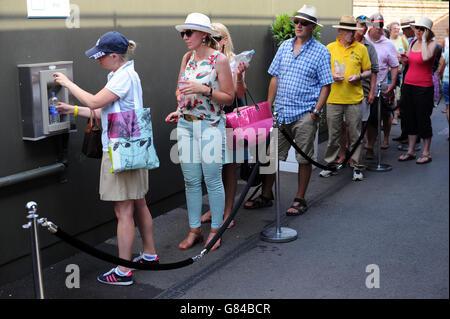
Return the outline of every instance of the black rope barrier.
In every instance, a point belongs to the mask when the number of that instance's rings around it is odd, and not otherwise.
[[[354,147],[351,151],[347,153],[343,163],[337,165],[333,164],[325,165],[319,163],[311,158],[299,148],[287,131],[281,126],[280,130],[285,137],[288,142],[293,146],[296,151],[312,164],[320,168],[325,170],[336,171],[341,167],[345,167],[353,154],[360,145],[367,129],[368,123],[367,121],[363,127],[363,129]]]
[[[260,166],[258,161],[253,168],[250,176],[246,185],[237,202],[233,206],[232,211],[219,230],[216,234],[211,240],[205,248],[206,252],[208,252],[222,235],[226,230],[228,226],[234,218],[242,204],[247,194],[251,187],[253,180],[255,179]]]
[[[178,262],[163,264],[143,264],[126,260],[104,252],[85,243],[73,237],[65,232],[59,227],[50,222],[45,219],[41,222],[42,226],[46,227],[57,237],[74,247],[92,256],[107,262],[130,268],[142,270],[171,270],[181,268],[192,264],[207,254],[217,241],[227,229],[228,226],[235,217],[239,209],[248,193],[261,165],[258,159],[253,168],[247,183],[238,200],[233,206],[231,214],[224,222],[219,230],[201,252],[200,254]],[[281,127],[281,131],[292,146],[304,157],[313,164],[320,168],[336,171],[337,167],[325,166],[315,161],[305,154],[295,143],[289,134]],[[366,123],[356,145],[347,155],[343,165],[345,165],[353,154],[361,142],[367,128],[367,123]],[[270,132],[266,139],[266,151],[270,144],[271,134]]]
[[[235,217],[251,186],[251,184],[255,178],[260,165],[258,161],[252,171],[247,184],[238,201],[238,204],[233,206],[232,212],[216,234],[202,251],[201,254],[178,262],[165,264],[143,264],[134,262],[120,258],[102,251],[87,244],[73,237],[64,231],[59,227],[50,222],[45,221],[41,223],[43,227],[48,227],[49,231],[62,240],[74,247],[92,256],[107,262],[130,268],[142,270],[171,270],[181,268],[192,264],[199,259],[210,250],[219,238],[223,235],[231,221]]]
[[[57,231],[53,233],[56,236],[69,244],[82,251],[92,256],[102,260],[108,262],[126,267],[131,268],[142,270],[169,270],[181,268],[189,265],[195,262],[195,258],[189,258],[182,261],[173,263],[165,264],[143,264],[134,262],[117,257],[104,252],[93,247],[71,236],[62,230],[58,227]]]

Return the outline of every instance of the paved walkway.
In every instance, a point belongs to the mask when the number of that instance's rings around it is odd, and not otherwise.
[[[282,225],[297,230],[300,238],[289,243],[270,243],[260,240],[260,232],[266,227],[274,227],[275,206],[257,211],[240,210],[235,220],[237,226],[225,232],[222,247],[190,266],[181,269],[166,271],[135,271],[135,285],[127,287],[113,287],[99,284],[95,277],[113,266],[81,253],[43,270],[46,298],[155,298],[216,299],[264,298],[271,299],[304,298],[449,298],[449,145],[446,139],[449,132],[442,102],[433,114],[434,137],[432,143],[432,164],[416,165],[414,161],[403,163],[396,161],[401,152],[397,150],[397,143],[391,141],[391,147],[382,153],[383,162],[392,165],[392,172],[379,173],[366,171],[364,182],[352,182],[352,171],[348,167],[337,175],[326,179],[318,177],[319,169],[314,170],[307,196],[309,210],[305,215],[298,217],[287,217],[282,213]],[[163,264],[178,261],[199,254],[203,246],[198,245],[187,251],[178,251],[177,246],[187,233],[187,216],[185,207],[180,207],[154,219],[156,245]],[[0,287],[0,298],[34,298],[33,280],[31,276]],[[281,207],[283,212],[289,207],[296,191],[296,174],[281,172]],[[78,264],[81,276],[80,288],[66,289],[66,265]],[[98,248],[116,254],[116,240],[113,236]],[[319,145],[319,159],[323,158],[326,142]],[[379,283],[379,288],[368,289],[366,283]],[[392,136],[399,136],[399,127],[393,125]],[[134,250],[137,254],[141,250],[137,242]],[[204,233],[208,233],[209,225],[203,225]],[[205,211],[208,202],[204,197]],[[238,192],[244,187],[240,183]]]

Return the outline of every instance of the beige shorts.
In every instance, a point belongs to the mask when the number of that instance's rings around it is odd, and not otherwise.
[[[100,199],[104,201],[118,201],[139,199],[144,198],[149,189],[148,176],[148,170],[144,169],[132,170],[115,173],[111,173],[111,160],[108,152],[103,152],[100,175],[100,182],[99,189]]]
[[[318,120],[314,121],[309,113],[307,113],[300,119],[296,121],[289,124],[282,125],[289,135],[293,138],[295,142],[302,151],[311,158],[314,156],[314,142],[318,125]],[[287,159],[288,154],[291,144],[289,143],[281,132],[278,132],[278,140],[279,160],[284,161]],[[296,159],[299,164],[308,164],[311,163],[297,152],[296,151]]]

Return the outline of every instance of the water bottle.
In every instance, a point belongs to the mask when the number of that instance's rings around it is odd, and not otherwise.
[[[250,62],[252,59],[255,52],[253,49],[248,51],[243,51],[243,52],[239,54],[234,57],[234,62],[235,60],[236,65],[238,65],[242,62],[244,62],[247,66],[248,67]]]
[[[334,69],[335,73],[340,74],[341,72],[340,65],[337,59],[334,61]]]
[[[186,98],[184,94],[180,93],[179,96],[180,100],[179,105],[180,103],[180,107],[184,107],[186,103]],[[180,81],[184,81],[186,80],[184,71],[180,76]],[[181,89],[186,84],[179,83],[179,88]]]
[[[56,108],[56,107],[58,104],[58,99],[56,96],[55,92],[52,92],[51,94],[51,98],[50,98],[48,103],[49,107],[49,124],[59,123],[60,121],[60,117],[59,112]]]

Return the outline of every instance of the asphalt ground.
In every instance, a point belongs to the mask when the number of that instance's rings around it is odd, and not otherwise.
[[[43,270],[45,297],[49,299],[223,299],[378,299],[449,299],[449,143],[447,139],[449,132],[442,101],[432,114],[434,136],[431,149],[433,161],[425,165],[417,165],[415,161],[401,162],[396,160],[402,153],[397,148],[398,143],[391,141],[389,149],[382,151],[382,162],[392,165],[392,172],[364,172],[364,181],[352,182],[352,169],[346,168],[330,178],[319,178],[319,169],[314,170],[307,193],[308,209],[306,214],[296,217],[286,217],[284,212],[291,204],[297,189],[297,174],[284,172],[280,173],[281,183],[281,225],[297,231],[298,239],[287,243],[274,243],[261,240],[260,231],[275,226],[276,205],[259,210],[240,209],[235,219],[236,226],[226,231],[220,249],[210,253],[194,264],[180,269],[165,271],[134,271],[135,284],[125,287],[109,286],[98,283],[95,277],[114,266],[81,252]],[[154,233],[157,250],[162,264],[176,262],[199,254],[203,246],[197,245],[185,252],[176,247],[188,232],[187,211],[183,206],[154,218]],[[31,274],[22,279],[0,286],[0,299],[34,299],[33,278]],[[65,271],[70,264],[80,268],[80,288],[68,288],[65,281],[71,273]],[[112,254],[117,254],[116,238],[113,237],[96,247]],[[319,160],[323,158],[326,146],[326,142],[319,144]],[[392,126],[391,137],[399,136],[400,126]],[[137,255],[141,249],[138,231],[134,251]],[[245,185],[240,180],[237,197]],[[208,208],[207,196],[204,195],[204,211]],[[206,235],[210,225],[205,223],[202,227]]]

